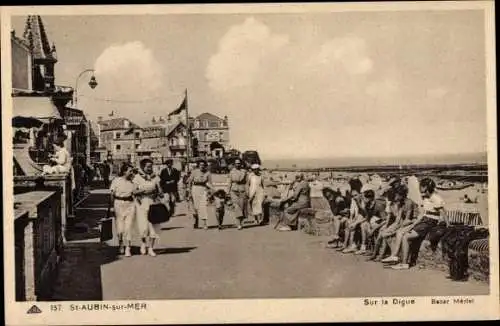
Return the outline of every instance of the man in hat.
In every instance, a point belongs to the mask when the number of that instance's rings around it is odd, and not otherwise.
[[[178,183],[180,179],[180,174],[178,170],[173,167],[173,160],[168,158],[165,162],[166,166],[160,173],[160,185],[162,189],[163,193],[168,194],[169,208],[173,216],[175,209],[176,201],[178,201]]]

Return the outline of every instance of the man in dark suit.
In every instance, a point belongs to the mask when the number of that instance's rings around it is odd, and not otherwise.
[[[161,171],[160,176],[160,185],[163,192],[169,195],[169,208],[173,216],[175,212],[175,203],[179,200],[178,187],[178,183],[180,179],[180,174],[178,170],[173,167],[173,160],[169,159],[165,161],[166,167]]]

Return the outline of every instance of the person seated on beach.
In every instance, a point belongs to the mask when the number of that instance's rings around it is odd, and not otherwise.
[[[68,173],[71,171],[72,161],[71,155],[65,147],[64,149],[64,143],[63,139],[57,139],[53,144],[54,154],[49,156],[49,164],[43,166],[43,170],[42,174],[49,174]]]
[[[408,188],[404,185],[399,185],[394,192],[394,200],[391,206],[391,215],[395,217],[394,223],[386,228],[381,232],[381,236],[383,239],[383,245],[375,260],[390,264],[399,262],[399,253],[403,237],[412,227],[412,225],[418,214],[418,205],[408,197]],[[388,246],[391,253],[389,257],[381,259]]]
[[[344,227],[348,219],[349,213],[349,204],[346,199],[342,194],[339,188],[336,192],[330,188],[326,187],[322,190],[324,198],[328,201],[333,217],[332,225],[333,229],[333,236],[332,240],[328,241],[327,246],[329,248],[337,248],[340,244],[340,231],[342,227]]]
[[[341,251],[344,253],[351,253],[357,251],[357,246],[355,242],[355,238],[356,232],[360,232],[360,226],[364,219],[360,212],[362,205],[361,193],[362,185],[361,181],[356,178],[349,181],[350,191],[350,202],[349,217],[345,223],[346,225],[344,231],[344,243],[337,250]]]
[[[410,245],[415,241],[419,241],[426,237],[429,232],[438,225],[441,221],[448,225],[448,222],[444,214],[444,200],[439,195],[435,193],[436,184],[431,178],[424,178],[420,183],[420,191],[422,195],[422,210],[417,218],[413,221],[411,229],[403,235],[402,239],[401,248],[402,251],[401,262],[398,264],[391,267],[397,270],[408,269],[409,267],[408,259],[410,254]]]
[[[386,200],[383,198],[376,198],[374,187],[371,185],[365,185],[362,189],[362,206],[360,210],[360,215],[364,218],[360,225],[361,229],[361,247],[355,254],[359,255],[366,254],[368,242],[371,241],[372,237],[377,236],[380,228],[385,224],[387,219],[386,208]]]
[[[283,200],[280,206],[284,208],[284,219],[282,222],[282,226],[278,227],[278,231],[290,231],[297,228],[298,222],[298,214],[301,209],[310,207],[311,198],[310,197],[310,187],[303,174],[299,173],[296,177],[296,181],[294,185],[294,190],[292,194],[288,197]],[[285,205],[290,205],[285,209]]]

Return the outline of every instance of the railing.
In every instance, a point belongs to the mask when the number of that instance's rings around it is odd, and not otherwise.
[[[62,249],[61,218],[61,198],[58,192],[48,191],[33,191],[13,196],[15,202],[18,206],[15,210],[14,228],[15,232],[16,301],[34,301],[45,300],[50,297],[53,283],[57,270],[57,266],[61,258]]]

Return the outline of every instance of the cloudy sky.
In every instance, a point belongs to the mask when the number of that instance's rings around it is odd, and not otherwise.
[[[485,46],[483,13],[479,11],[399,12],[351,12],[296,14],[204,14],[113,16],[43,16],[50,39],[56,44],[59,61],[56,67],[56,84],[73,86],[79,72],[87,68],[95,68],[99,85],[94,91],[86,87],[84,78],[79,88],[79,105],[93,118],[114,111],[116,115],[125,116],[139,124],[144,124],[153,116],[167,115],[182,101],[184,89],[188,88],[190,115],[208,112],[230,118],[232,144],[239,149],[257,149],[264,158],[312,158],[352,156],[389,156],[475,152],[486,152]],[[11,21],[18,35],[23,33],[25,17],[16,17]]]

